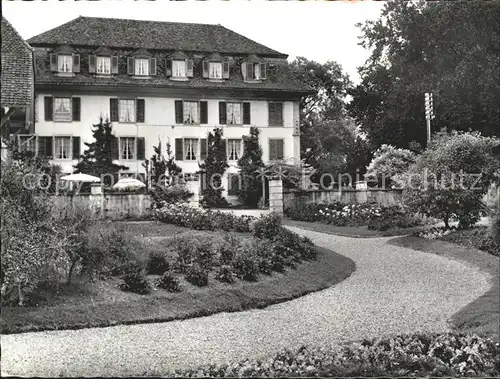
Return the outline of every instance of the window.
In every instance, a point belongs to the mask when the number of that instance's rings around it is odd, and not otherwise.
[[[232,173],[228,174],[228,195],[231,196],[238,195],[238,190],[240,190],[242,185],[241,180],[241,175],[239,174],[230,174]]]
[[[136,154],[136,139],[133,137],[122,137],[119,139],[120,153],[120,159],[123,160],[135,160]]]
[[[135,58],[135,75],[140,76],[148,76],[149,74],[149,59],[145,58]]]
[[[241,155],[241,148],[242,144],[240,139],[228,139],[227,142],[227,150],[228,148],[227,154],[228,160],[235,160],[233,161],[240,159]]]
[[[183,103],[183,123],[186,124],[195,124],[199,123],[198,110],[198,102],[194,101],[186,101],[184,102]]]
[[[242,124],[242,120],[241,103],[227,103],[227,124],[231,124],[235,125]]]
[[[209,62],[209,78],[214,79],[222,79],[222,63],[220,62]]]
[[[268,104],[269,114],[269,125],[282,126],[283,124],[283,103],[270,103]]]
[[[184,144],[184,160],[195,160],[197,159],[198,147],[198,139],[185,139],[183,140]]]
[[[261,79],[260,66],[260,64],[258,63],[254,63],[253,74],[254,72],[253,78],[257,80]]]
[[[186,77],[186,61],[184,60],[173,60],[172,63],[172,76],[175,77]]]
[[[97,64],[97,65],[96,69],[98,74],[105,74],[109,75],[111,72],[111,58],[109,57],[102,57],[98,56],[96,60]]]
[[[73,60],[73,56],[71,55],[58,55],[58,71],[61,72],[65,72],[70,73],[72,72]]]
[[[54,159],[59,159],[63,160],[72,158],[71,153],[71,138],[69,137],[55,137],[54,140]]]
[[[135,100],[131,99],[120,99],[119,102],[119,122],[134,122],[136,121],[135,112]]]
[[[36,137],[37,136],[34,135],[30,136],[19,136],[19,151],[20,151],[27,152],[25,151],[31,152],[36,155]]]
[[[270,161],[277,160],[283,160],[284,158],[284,140],[282,139],[269,139],[269,159]]]
[[[71,104],[71,99],[69,98],[54,98],[54,121],[72,121]]]

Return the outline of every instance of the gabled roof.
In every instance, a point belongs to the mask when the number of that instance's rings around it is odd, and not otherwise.
[[[229,54],[256,54],[272,57],[287,58],[287,55],[278,52],[243,36],[220,25],[150,21],[86,17],[81,16],[69,22],[29,39],[29,43],[34,46],[47,46],[65,44],[84,46],[99,46],[103,45],[120,48],[138,48],[178,51],[217,52]]]
[[[26,107],[32,105],[34,80],[33,57],[32,49],[22,38],[8,21],[2,16],[1,27],[1,107]]]

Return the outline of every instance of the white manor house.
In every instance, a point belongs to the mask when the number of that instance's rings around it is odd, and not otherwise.
[[[100,117],[110,119],[115,137],[111,153],[116,162],[130,168],[125,174],[138,174],[146,172],[142,163],[154,154],[153,146],[170,144],[177,163],[185,173],[196,173],[207,152],[206,141],[207,133],[217,127],[222,127],[226,143],[229,172],[237,172],[237,162],[243,151],[242,136],[248,134],[251,125],[259,128],[264,161],[285,160],[296,162],[300,159],[299,99],[311,92],[311,88],[295,78],[287,66],[287,55],[264,46],[219,25],[195,24],[84,17],[78,18],[27,40],[34,50],[35,64],[35,98],[34,127],[30,134],[18,135],[20,145],[38,154],[49,157],[52,163],[61,166],[64,173],[71,173],[85,147],[84,142],[93,142],[92,125],[98,123]]]

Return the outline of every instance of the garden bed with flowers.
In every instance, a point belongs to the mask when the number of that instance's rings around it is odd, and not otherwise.
[[[338,202],[324,204],[298,204],[285,210],[285,214],[287,217],[286,224],[320,232],[355,237],[374,237],[407,234],[424,229],[429,220],[407,213],[405,209],[399,206],[383,206],[377,203],[355,204],[345,204]]]
[[[500,346],[491,340],[472,335],[450,334],[418,335],[404,335],[390,338],[367,340],[333,348],[302,347],[296,350],[284,350],[272,356],[257,360],[245,360],[219,365],[206,365],[192,370],[178,371],[169,375],[175,377],[347,377],[498,377],[500,373]]]
[[[161,213],[163,221],[174,220],[175,225],[164,222],[109,222],[96,224],[89,236],[93,243],[89,247],[96,266],[92,276],[79,275],[70,285],[42,288],[32,295],[25,306],[4,305],[1,317],[2,333],[13,333],[38,330],[72,329],[137,323],[159,322],[262,307],[326,288],[347,278],[356,268],[352,261],[331,251],[316,247],[308,240],[282,227],[280,218],[273,214],[257,220],[201,210],[192,210],[180,205]],[[211,219],[210,223],[201,222],[207,217]]]

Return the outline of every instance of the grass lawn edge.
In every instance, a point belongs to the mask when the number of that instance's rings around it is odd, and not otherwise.
[[[271,279],[254,282],[245,282],[238,288],[227,288],[215,290],[208,298],[204,293],[181,292],[171,299],[157,298],[147,295],[136,301],[94,305],[48,309],[44,318],[40,313],[41,308],[34,309],[15,307],[2,310],[0,334],[10,334],[56,330],[73,330],[89,328],[165,322],[207,316],[219,313],[229,313],[253,309],[262,309],[274,304],[285,302],[332,286],[348,278],[355,270],[355,263],[350,259],[327,249],[316,247],[318,252],[318,260],[301,263],[296,269],[287,268],[286,274],[276,279]]]
[[[388,243],[394,245],[413,249],[442,256],[450,259],[455,260],[478,269],[487,274],[490,278],[490,289],[484,294],[470,303],[453,315],[451,320],[451,324],[454,330],[460,332],[468,332],[492,338],[498,342],[500,338],[500,280],[499,275],[500,259],[484,251],[440,240],[431,240],[414,236],[404,236],[391,239]]]

